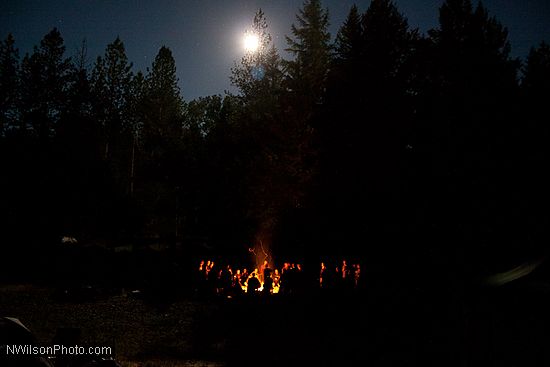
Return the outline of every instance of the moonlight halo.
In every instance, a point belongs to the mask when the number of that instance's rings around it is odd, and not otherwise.
[[[256,52],[259,48],[260,44],[259,36],[257,34],[253,33],[246,33],[244,36],[243,41],[243,45],[246,52],[252,53]]]

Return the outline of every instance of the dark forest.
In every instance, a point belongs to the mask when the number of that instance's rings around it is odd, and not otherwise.
[[[506,28],[483,5],[464,0],[446,0],[439,10],[439,25],[424,34],[408,25],[407,19],[390,0],[374,0],[363,14],[354,6],[334,37],[328,33],[329,14],[319,1],[305,1],[288,35],[285,59],[273,45],[268,15],[258,10],[252,24],[261,46],[234,63],[230,79],[239,92],[208,96],[188,101],[182,98],[171,49],[162,46],[148,70],[136,72],[126,55],[124,40],[117,37],[97,59],[90,59],[84,41],[78,53],[68,55],[61,32],[53,28],[29,54],[20,55],[15,37],[8,34],[0,44],[0,228],[1,256],[0,275],[5,282],[25,281],[52,284],[85,282],[112,287],[146,286],[165,297],[176,283],[192,289],[191,269],[203,258],[242,264],[258,261],[250,256],[261,245],[273,262],[294,261],[316,269],[320,261],[341,261],[342,257],[361,263],[366,282],[383,294],[390,289],[432,291],[445,288],[449,298],[459,300],[487,278],[545,258],[548,250],[550,183],[546,170],[550,157],[548,106],[550,99],[550,46],[546,43],[534,45],[525,60],[512,57]],[[63,243],[65,238],[79,243],[73,247]]]

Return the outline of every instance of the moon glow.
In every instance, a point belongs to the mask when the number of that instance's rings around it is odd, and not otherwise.
[[[252,53],[256,52],[259,48],[260,42],[258,35],[257,35],[253,33],[246,33],[243,39],[243,44],[245,51],[249,53]]]

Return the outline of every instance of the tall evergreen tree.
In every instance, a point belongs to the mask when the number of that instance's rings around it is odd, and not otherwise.
[[[369,76],[372,82],[375,75],[379,78],[383,78],[387,83],[391,78],[395,79],[404,73],[403,64],[409,61],[412,47],[413,47],[412,41],[417,37],[415,30],[410,30],[407,20],[398,10],[394,3],[389,0],[373,0],[363,17],[362,22],[364,31],[363,35],[364,39],[365,55],[366,67],[372,72]]]
[[[135,188],[135,184],[140,158],[140,154],[143,143],[144,126],[146,118],[147,108],[146,104],[147,100],[147,83],[144,74],[140,71],[138,71],[132,80],[130,88],[131,92],[130,93],[131,97],[127,111],[127,116],[130,127],[131,125],[132,144],[131,142],[130,172],[128,192],[133,196]]]
[[[129,125],[133,127],[133,135],[140,141],[143,137],[143,126],[145,118],[145,106],[147,94],[147,83],[145,75],[139,70],[132,79],[130,88],[131,92],[131,97],[129,105],[128,117],[130,122]]]
[[[334,49],[336,59],[342,62],[356,62],[362,56],[362,48],[363,34],[361,20],[362,18],[356,5],[353,5],[349,12],[347,17],[337,34]]]
[[[230,79],[233,84],[238,87],[240,92],[239,96],[243,115],[239,120],[242,125],[241,128],[254,135],[258,141],[264,140],[269,147],[269,140],[275,138],[281,138],[283,117],[281,117],[283,90],[283,79],[282,62],[272,41],[272,37],[268,31],[268,24],[264,14],[261,9],[255,15],[250,32],[259,38],[259,46],[257,50],[249,52],[242,57],[239,63],[233,67]]]
[[[18,78],[19,74],[19,58],[18,49],[15,48],[15,41],[12,34],[9,34],[4,41],[0,42],[0,138],[4,135],[7,129],[15,127],[18,117],[17,104],[18,106],[19,82]]]
[[[542,103],[550,97],[550,45],[544,41],[539,46],[531,49],[525,66],[523,71],[522,88],[528,96],[538,103]]]
[[[136,195],[139,194],[139,199],[151,217],[155,218],[149,230],[166,235],[173,235],[174,228],[179,228],[178,212],[178,176],[182,167],[182,155],[183,111],[184,103],[181,97],[176,74],[176,65],[171,50],[164,45],[159,51],[148,74],[143,81],[135,80],[143,85],[142,127],[140,135],[140,152],[134,156],[140,161],[132,165],[140,173],[135,175],[136,187]]]
[[[427,211],[445,214],[428,218],[432,225],[445,233],[457,233],[454,249],[460,248],[461,256],[475,257],[478,262],[488,261],[483,266],[473,261],[467,267],[486,266],[498,247],[499,256],[503,258],[505,251],[500,242],[521,237],[527,223],[516,214],[524,211],[522,198],[515,189],[519,183],[521,169],[518,159],[522,154],[517,139],[516,127],[518,92],[517,74],[519,61],[510,57],[510,45],[507,38],[507,30],[495,18],[490,16],[481,3],[474,7],[470,0],[446,0],[440,9],[439,28],[429,31],[434,61],[428,76],[429,82],[424,90],[428,95],[423,115],[429,123],[423,134],[429,135],[426,145],[416,147],[422,151],[431,152],[426,172],[430,179],[423,181],[428,199],[421,205],[429,205]]]
[[[296,96],[304,95],[309,97],[311,103],[319,103],[322,99],[324,91],[326,78],[330,60],[330,33],[328,32],[329,20],[328,10],[322,8],[321,0],[306,0],[296,16],[297,25],[293,24],[291,28],[292,37],[286,36],[288,47],[286,50],[294,56],[294,59],[287,62],[287,71],[289,79],[288,84],[290,89],[295,92]]]
[[[351,9],[345,22],[339,31],[334,45],[335,57],[331,70],[331,85],[333,97],[344,102],[350,99],[348,107],[360,105],[367,103],[372,107],[379,108],[381,103],[395,104],[395,93],[404,94],[410,72],[409,68],[415,43],[418,37],[416,30],[410,30],[407,21],[390,0],[373,0],[364,15],[359,15],[358,10],[355,6]]]
[[[443,145],[436,149],[454,153],[454,157],[443,155],[439,156],[449,158],[463,167],[455,172],[465,173],[464,168],[480,170],[484,170],[480,165],[497,152],[495,142],[505,140],[511,123],[509,123],[517,93],[517,75],[519,61],[510,57],[510,47],[507,37],[507,30],[494,18],[489,16],[486,9],[480,4],[474,9],[469,0],[447,0],[440,9],[440,27],[429,32],[433,45],[433,51],[436,58],[429,79],[433,82],[434,92],[433,97],[437,99],[437,103],[429,102],[434,109],[429,114],[440,117],[433,127],[438,140]],[[477,156],[473,152],[483,153]]]
[[[31,126],[34,134],[42,140],[46,140],[53,135],[66,104],[66,96],[69,74],[71,69],[70,58],[64,58],[65,48],[61,35],[55,27],[41,41],[39,47],[35,47],[32,55],[26,55],[23,60],[21,77],[22,87],[22,108],[24,112],[22,121],[23,125],[23,130]]]
[[[548,143],[550,136],[550,127],[547,122],[547,103],[550,99],[550,44],[543,42],[538,46],[531,49],[523,69],[523,75],[521,87],[522,91],[522,112],[520,116],[521,128],[517,134],[519,149],[522,153],[520,165],[523,169],[521,176],[526,184],[524,189],[536,209],[532,209],[532,212],[544,212],[550,201],[550,194],[548,190],[549,181],[547,177],[546,170],[542,168],[547,166],[550,160],[550,149]]]
[[[147,112],[144,124],[144,134],[145,144],[149,145],[149,151],[152,155],[159,154],[164,148],[166,144],[170,143],[173,145],[181,138],[182,130],[182,115],[183,101],[181,97],[176,74],[176,65],[171,50],[164,45],[160,49],[154,61],[150,72],[147,77]]]
[[[70,142],[76,146],[82,145],[84,139],[85,140],[97,138],[97,130],[93,123],[92,108],[93,101],[92,97],[90,81],[87,68],[87,63],[86,59],[87,49],[85,40],[78,52],[74,57],[67,79],[68,84],[67,89],[67,101],[66,106],[61,117],[59,127],[57,131],[61,141]],[[87,148],[91,148],[88,144]]]
[[[232,69],[231,82],[240,90],[238,116],[234,126],[230,127],[234,132],[235,144],[240,146],[235,159],[244,164],[233,168],[243,175],[242,184],[249,193],[245,206],[248,213],[247,217],[255,223],[254,231],[259,231],[258,227],[273,227],[274,214],[286,200],[279,192],[271,187],[277,176],[282,177],[287,176],[287,171],[281,167],[277,169],[275,163],[285,161],[283,157],[294,144],[288,138],[286,120],[283,115],[284,79],[281,60],[268,29],[268,22],[261,8],[255,15],[249,32],[259,38],[259,49],[246,53]],[[292,193],[288,189],[287,194]]]
[[[364,34],[361,20],[362,18],[357,6],[353,5],[344,23],[337,34],[334,45],[334,55],[328,76],[327,85],[327,107],[340,111],[335,112],[349,115],[349,106],[357,106],[362,94],[362,89],[364,82],[363,58],[365,53]],[[347,106],[336,106],[335,103],[343,103]],[[339,129],[345,130],[346,126],[338,126]]]
[[[95,106],[95,113],[101,128],[104,144],[104,157],[108,158],[117,150],[128,144],[130,127],[127,118],[126,111],[128,107],[130,98],[130,83],[132,79],[131,64],[128,60],[123,43],[118,36],[112,43],[107,46],[104,57],[98,57],[94,66],[92,73],[92,89],[96,99]]]
[[[463,94],[468,100],[470,104],[487,105],[488,97],[491,107],[503,95],[512,92],[517,85],[518,60],[510,58],[510,45],[507,38],[509,32],[493,17],[489,17],[487,10],[479,3],[475,10],[469,0],[447,0],[440,9],[440,27],[429,32],[437,52],[438,60],[440,85],[444,93]]]
[[[276,99],[281,97],[283,74],[281,68],[281,60],[275,47],[272,41],[272,37],[268,30],[268,24],[265,15],[261,9],[256,14],[254,18],[250,33],[258,38],[259,47],[256,50],[248,52],[241,58],[240,63],[235,65],[232,69],[232,73],[230,77],[232,84],[238,87],[241,94],[247,104],[259,103],[261,108],[266,108],[271,103],[278,103]]]
[[[202,137],[208,137],[213,131],[219,127],[217,125],[221,118],[223,99],[220,95],[214,95],[213,96],[201,97],[188,103],[187,104],[185,110],[185,128],[194,131],[195,134]]]
[[[330,34],[328,30],[329,22],[328,10],[322,8],[321,0],[306,0],[296,16],[297,23],[291,26],[292,35],[285,37],[289,48],[285,49],[293,55],[293,59],[285,62],[287,79],[286,84],[288,90],[287,99],[285,104],[286,112],[285,118],[289,123],[289,139],[296,150],[288,156],[297,180],[303,184],[309,181],[316,170],[317,154],[314,144],[315,136],[315,115],[318,111],[318,106],[322,103],[325,96],[326,82],[331,56]]]
[[[349,227],[367,229],[359,223],[380,223],[361,235],[372,236],[383,228],[382,224],[391,221],[395,222],[394,214],[399,212],[399,193],[403,178],[403,160],[406,132],[411,124],[412,114],[411,102],[408,97],[409,84],[408,80],[409,68],[417,36],[415,30],[409,29],[407,21],[392,2],[384,0],[373,0],[364,14],[360,15],[357,7],[353,6],[337,35],[334,46],[334,58],[329,72],[326,101],[323,107],[323,118],[319,128],[321,137],[321,189],[319,199],[326,211],[324,215],[334,223],[334,230],[326,236],[348,236],[351,231]]]

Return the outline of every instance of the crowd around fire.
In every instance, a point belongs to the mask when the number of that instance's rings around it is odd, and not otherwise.
[[[358,263],[350,264],[345,260],[338,264],[330,266],[322,261],[315,274],[304,270],[302,264],[285,262],[280,269],[271,267],[267,260],[258,268],[250,272],[247,268],[235,269],[230,265],[219,266],[212,260],[201,260],[197,270],[196,289],[199,294],[215,294],[228,296],[246,294],[297,294],[312,288],[331,290],[353,291],[361,286],[361,269]]]

